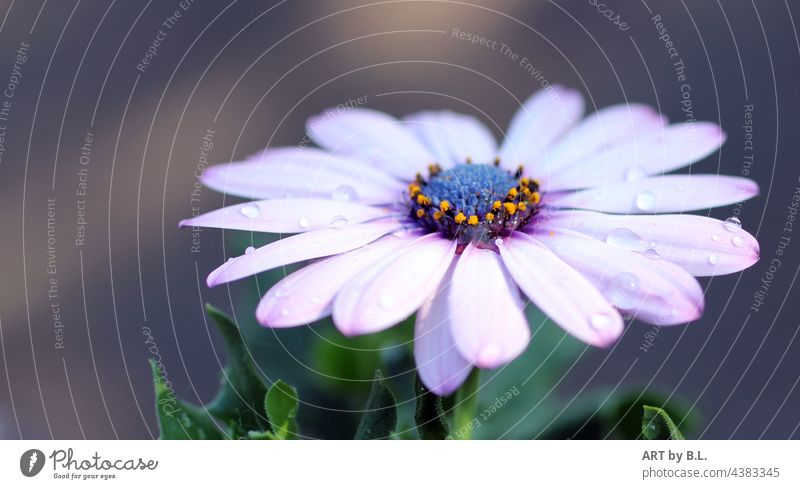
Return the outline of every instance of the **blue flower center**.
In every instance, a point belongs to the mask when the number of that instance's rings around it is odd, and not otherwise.
[[[472,164],[468,162],[443,171],[438,165],[430,165],[428,179],[419,174],[416,180],[409,185],[409,193],[411,217],[428,230],[438,232],[463,244],[490,240],[507,235],[528,223],[535,214],[541,198],[538,182],[522,176],[522,166],[514,174],[502,168],[497,164]]]

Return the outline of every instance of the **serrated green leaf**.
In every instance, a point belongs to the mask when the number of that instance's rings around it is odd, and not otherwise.
[[[225,438],[222,432],[217,428],[212,417],[202,409],[188,403],[183,402],[176,398],[167,381],[160,371],[156,362],[153,359],[149,360],[154,381],[157,416],[161,439],[174,440],[205,439],[221,439]]]
[[[297,391],[291,386],[278,379],[269,389],[265,397],[265,409],[271,424],[274,434],[277,439],[292,439],[296,437],[297,433],[297,425],[295,419],[299,404]]]
[[[415,382],[416,408],[414,419],[421,439],[431,440],[429,439],[439,440],[446,439],[449,433],[449,429],[443,408],[441,398],[426,388],[417,375]]]
[[[383,376],[380,370],[376,370],[369,397],[368,398],[361,421],[356,432],[355,439],[382,439],[389,438],[396,429],[397,423],[397,403],[394,395],[384,381]]]
[[[643,406],[642,429],[642,438],[649,440],[685,440],[684,436],[664,409],[658,407],[645,405]]]
[[[206,308],[208,315],[213,319],[224,339],[228,357],[227,364],[222,373],[220,387],[216,396],[207,406],[209,412],[227,423],[237,437],[245,437],[249,431],[266,431],[270,426],[263,404],[267,389],[255,368],[251,355],[244,342],[239,328],[225,313],[207,303]]]

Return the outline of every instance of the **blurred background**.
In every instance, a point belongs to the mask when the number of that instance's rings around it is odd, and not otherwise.
[[[673,121],[685,120],[687,91],[694,119],[719,122],[729,136],[721,151],[694,165],[692,170],[749,176],[759,183],[762,195],[744,204],[713,210],[712,217],[737,216],[761,244],[762,261],[742,273],[702,280],[708,302],[703,318],[685,327],[657,328],[633,321],[618,345],[605,351],[577,344],[531,310],[534,338],[525,356],[504,370],[483,373],[482,407],[511,391],[510,400],[475,432],[481,438],[613,436],[631,395],[667,400],[683,412],[688,436],[710,438],[800,438],[800,352],[796,285],[800,241],[786,225],[800,178],[798,129],[800,50],[794,16],[800,8],[787,1],[499,1],[366,1],[19,0],[0,2],[0,243],[0,288],[0,438],[149,438],[158,436],[148,358],[161,360],[179,398],[200,404],[214,396],[224,355],[219,334],[203,314],[206,301],[234,315],[265,377],[294,383],[302,398],[299,419],[304,437],[351,437],[376,365],[389,376],[405,413],[413,406],[407,324],[384,335],[345,340],[327,323],[276,332],[259,328],[252,315],[260,293],[289,269],[209,290],[204,276],[228,257],[274,237],[177,229],[178,220],[239,201],[196,186],[204,165],[240,159],[268,145],[296,145],[304,138],[304,119],[328,107],[364,98],[363,105],[399,115],[426,108],[445,108],[476,114],[499,136],[521,100],[550,82],[581,89],[590,110],[627,100],[655,105]],[[483,36],[529,60],[527,68],[500,51],[454,37],[454,30]],[[751,310],[755,293],[767,290],[758,311]],[[674,62],[684,62],[686,80],[678,81]]]

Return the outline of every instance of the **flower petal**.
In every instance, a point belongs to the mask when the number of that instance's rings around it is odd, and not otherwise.
[[[683,212],[723,206],[749,199],[758,194],[758,185],[753,181],[745,178],[721,175],[680,174],[644,178],[630,182],[622,182],[584,190],[549,196],[547,202],[558,207],[586,209],[614,213],[654,213]]]
[[[438,288],[455,254],[456,242],[443,239],[437,234],[427,234],[417,239],[398,254],[375,266],[369,271],[347,283],[334,300],[333,315],[334,323],[344,335],[357,335],[377,332],[396,324],[413,314]]]
[[[512,169],[522,164],[529,164],[544,159],[544,153],[553,142],[579,121],[584,111],[584,101],[580,92],[556,85],[552,85],[535,93],[518,109],[512,120],[500,149],[501,165],[508,169]]]
[[[634,138],[642,138],[663,129],[667,119],[651,107],[640,104],[618,104],[601,109],[588,116],[564,136],[547,149],[546,161],[540,163],[544,168],[537,166],[536,170],[543,180],[548,176],[559,170],[576,165],[597,152]]]
[[[417,231],[400,236],[388,235],[360,248],[313,263],[287,276],[270,289],[261,300],[256,311],[256,317],[261,325],[276,328],[304,325],[330,315],[332,303],[335,296],[348,281],[396,251],[409,244],[420,235]]]
[[[619,309],[627,312],[639,319],[656,325],[668,325],[681,324],[697,319],[702,313],[704,306],[703,291],[698,282],[685,269],[665,260],[651,259],[573,231],[561,230],[549,230],[546,225],[535,236],[564,261],[579,271],[593,284]]]
[[[298,233],[310,230],[345,226],[387,216],[390,211],[385,208],[368,206],[362,204],[321,199],[279,199],[248,202],[226,207],[192,218],[181,221],[179,226],[193,226],[273,233]]]
[[[547,178],[544,190],[552,191],[587,188],[626,180],[630,181],[649,175],[657,175],[669,172],[688,165],[709,156],[723,144],[726,137],[718,125],[711,123],[698,122],[693,124],[685,123],[672,125],[660,131],[652,132],[623,144],[613,146],[569,165]]]
[[[448,300],[452,275],[452,266],[442,281],[442,288],[436,293],[427,299],[417,314],[414,343],[414,355],[419,376],[425,386],[439,396],[446,396],[451,394],[462,384],[469,374],[472,368],[470,364],[463,358],[456,347],[451,331],[451,317],[448,305]]]
[[[209,287],[236,280],[278,267],[306,260],[343,253],[363,246],[386,234],[401,228],[403,224],[395,220],[389,219],[349,226],[339,229],[319,229],[292,236],[270,243],[251,252],[229,260],[209,274],[207,281]]]
[[[475,162],[482,163],[492,162],[497,155],[497,144],[494,137],[487,127],[474,117],[447,111],[425,111],[408,115],[403,119],[409,129],[420,139],[444,167],[448,167],[465,162],[468,158]]]
[[[469,244],[459,257],[455,267],[448,301],[451,314],[452,334],[461,355],[470,363],[482,368],[495,368],[503,365],[519,355],[526,347],[530,339],[530,330],[523,312],[523,305],[516,286],[500,261],[499,255],[495,252]]]
[[[424,170],[435,159],[421,143],[394,117],[378,111],[367,109],[356,109],[344,110],[331,109],[308,120],[307,129],[314,141],[335,154],[341,154],[362,159],[394,176],[407,180],[413,180],[417,172]]]
[[[253,199],[304,197],[349,200],[365,203],[388,203],[398,199],[403,189],[402,183],[381,171],[355,159],[339,157],[315,148],[276,148],[262,151],[242,162],[217,165],[207,168],[201,178],[202,183],[212,189],[232,195]]]
[[[682,266],[695,276],[713,276],[737,272],[752,266],[759,258],[759,244],[753,236],[739,227],[727,225],[722,221],[702,216],[686,215],[622,216],[575,210],[559,211],[548,220],[553,227],[575,230],[606,242],[610,235],[625,235],[624,230],[629,230],[639,236],[645,245],[631,251],[644,252],[652,243],[656,244],[653,248],[662,258]],[[630,248],[637,248],[636,242]]]
[[[592,284],[577,271],[559,258],[543,244],[527,234],[515,232],[511,237],[498,242],[498,247],[505,266],[514,280],[537,307],[554,321],[571,334],[582,341],[597,346],[605,347],[617,340],[623,331],[623,321],[616,309],[609,302]]]

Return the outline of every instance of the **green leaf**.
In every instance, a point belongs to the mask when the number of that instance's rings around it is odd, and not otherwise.
[[[278,379],[270,388],[265,397],[265,409],[272,426],[273,432],[277,439],[294,439],[298,431],[295,419],[299,404],[297,391],[291,386]]]
[[[220,387],[216,396],[207,406],[210,413],[224,421],[233,429],[234,436],[244,437],[251,431],[262,431],[269,428],[269,422],[264,410],[263,401],[267,392],[267,388],[255,369],[251,355],[236,324],[223,312],[208,303],[205,308],[223,335],[228,356],[228,362],[222,373]]]
[[[642,430],[642,438],[649,440],[685,440],[684,436],[664,409],[658,407],[643,405]]]
[[[417,375],[415,382],[416,408],[414,419],[421,439],[430,440],[441,440],[448,438],[449,430],[442,404],[442,400],[439,396],[428,390]]]
[[[212,417],[202,409],[190,404],[183,402],[176,398],[169,382],[160,371],[156,362],[151,359],[149,361],[154,379],[156,408],[161,439],[174,440],[205,439],[222,439],[226,437],[216,426]]]
[[[380,439],[389,438],[395,430],[397,425],[397,403],[394,395],[384,381],[383,376],[380,370],[376,370],[370,393],[364,411],[363,415],[356,432],[355,439]]]
[[[479,424],[476,416],[476,412],[478,401],[478,396],[480,372],[479,368],[473,368],[462,386],[456,392],[453,397],[454,425],[453,439],[470,439],[475,426]]]

